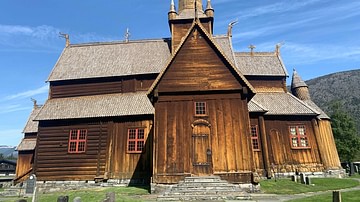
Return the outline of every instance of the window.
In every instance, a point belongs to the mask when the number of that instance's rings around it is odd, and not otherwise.
[[[68,152],[71,153],[84,153],[86,150],[87,132],[87,130],[83,130],[70,130],[69,141]]]
[[[145,136],[144,129],[128,129],[128,144],[127,149],[128,153],[141,153],[144,151],[145,141]]]
[[[198,116],[203,116],[207,114],[206,111],[206,102],[195,102],[195,115]]]
[[[305,126],[290,126],[289,128],[291,143],[292,148],[308,148],[309,146],[307,137],[306,133],[306,129]]]
[[[258,126],[256,125],[252,125],[251,128],[251,135],[252,147],[254,151],[260,151],[259,141],[258,130]]]

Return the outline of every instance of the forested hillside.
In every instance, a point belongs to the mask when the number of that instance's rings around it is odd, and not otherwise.
[[[333,102],[338,101],[343,105],[344,110],[350,114],[354,119],[356,123],[359,132],[360,134],[360,70],[349,71],[336,73],[320,77],[306,81],[309,87],[311,96],[314,102],[318,104],[322,109],[330,115],[329,107]]]

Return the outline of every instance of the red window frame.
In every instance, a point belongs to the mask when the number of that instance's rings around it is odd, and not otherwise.
[[[127,152],[130,153],[143,153],[145,150],[145,129],[143,128],[130,128],[128,129],[127,140]]]
[[[260,145],[259,141],[258,126],[256,125],[251,125],[250,131],[251,137],[252,147],[253,151],[260,151]]]
[[[194,102],[194,108],[195,116],[206,116],[207,114],[207,103],[205,102]]]
[[[85,129],[77,129],[75,130],[70,130],[69,135],[68,153],[84,153],[86,152],[87,136],[87,130]]]
[[[306,127],[303,125],[298,125],[296,126],[289,126],[290,143],[292,148],[295,149],[305,149],[310,148],[307,135],[306,132]]]

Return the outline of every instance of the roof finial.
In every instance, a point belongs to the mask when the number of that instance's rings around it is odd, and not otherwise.
[[[229,23],[228,28],[228,34],[227,32],[228,37],[232,37],[232,30],[233,26],[234,26],[238,23],[238,19],[236,19],[236,20]]]
[[[33,103],[34,110],[35,109],[39,107],[37,104],[37,100],[36,100],[32,98],[31,99],[31,100]]]
[[[254,53],[254,49],[256,49],[256,46],[252,44],[248,46],[250,47],[247,48],[249,48],[251,52],[250,53],[252,56]]]
[[[176,13],[176,10],[174,0],[171,0],[170,10],[169,13],[174,12]]]
[[[281,43],[277,43],[276,46],[275,51],[275,53],[278,57],[280,54],[280,49],[284,44],[284,42],[279,42]],[[295,72],[295,69],[294,70]]]
[[[69,34],[59,32],[60,36],[59,37],[67,39],[66,40],[65,48],[66,46],[67,48],[70,44]]]
[[[131,34],[129,30],[129,28],[126,29],[125,37],[125,41],[126,43],[129,42],[129,37],[130,39]]]

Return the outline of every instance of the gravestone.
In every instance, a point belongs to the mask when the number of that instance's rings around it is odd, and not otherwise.
[[[33,173],[33,176],[32,174],[26,182],[26,185],[25,194],[33,194],[35,190],[36,182],[36,177]]]
[[[73,200],[73,202],[81,202],[81,197],[75,197]]]
[[[310,177],[306,177],[306,185],[311,185],[311,178]]]
[[[292,181],[297,182],[297,175],[292,175],[291,178]]]
[[[59,196],[57,200],[57,202],[69,202],[69,196]]]
[[[306,184],[306,178],[305,180],[306,177],[304,173],[300,173],[300,183],[302,184]]]
[[[349,170],[350,168],[349,175],[350,176],[351,176],[355,174],[355,170],[354,163],[349,163],[349,168],[350,166]]]

